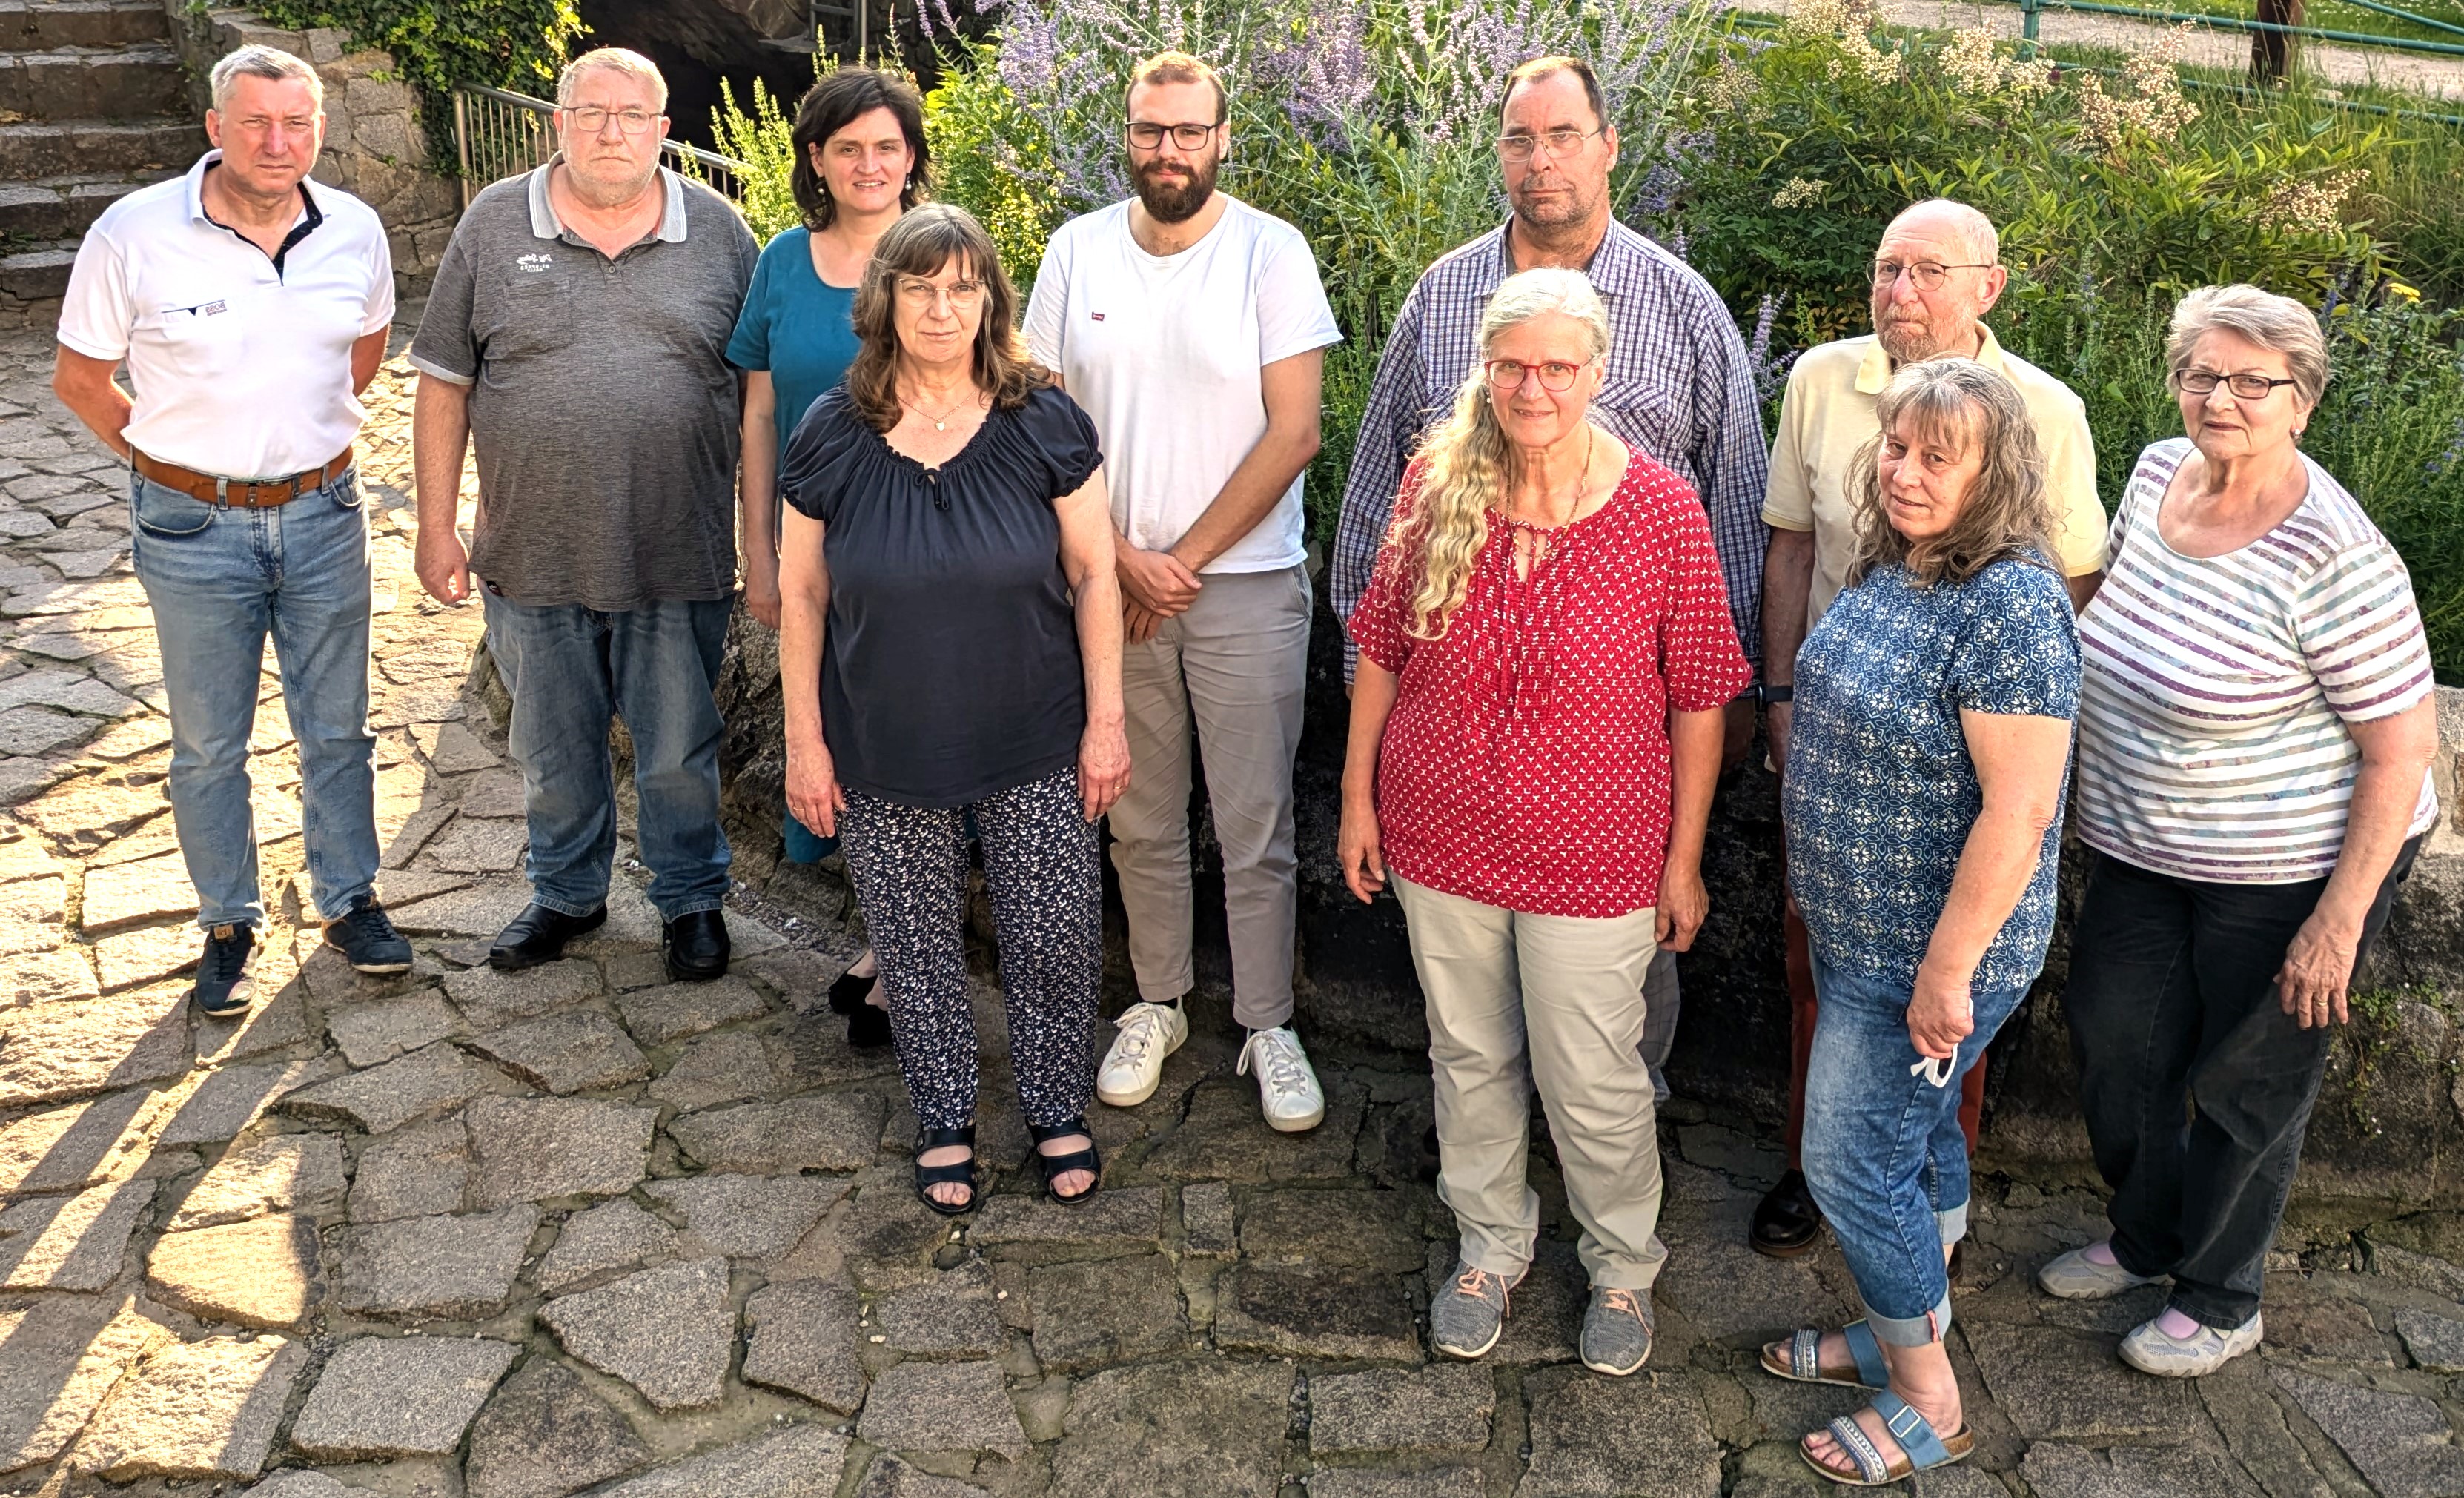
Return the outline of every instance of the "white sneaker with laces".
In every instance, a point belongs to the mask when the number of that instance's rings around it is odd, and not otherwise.
[[[1295,1133],[1312,1130],[1322,1122],[1325,1111],[1323,1092],[1299,1040],[1287,1025],[1253,1031],[1243,1050],[1236,1073],[1249,1074],[1254,1065],[1265,1121],[1278,1132]]]
[[[1118,1031],[1099,1069],[1096,1091],[1100,1101],[1114,1107],[1133,1107],[1147,1100],[1157,1089],[1165,1060],[1187,1040],[1188,1023],[1179,1005],[1139,1002],[1125,1011],[1116,1023]]]

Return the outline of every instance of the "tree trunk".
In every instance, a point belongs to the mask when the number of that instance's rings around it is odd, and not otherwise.
[[[2283,32],[2254,31],[2252,42],[2252,70],[2255,80],[2262,84],[2281,82],[2292,75],[2296,58],[2297,38]],[[2257,0],[2255,20],[2274,26],[2298,27],[2303,24],[2303,0]]]

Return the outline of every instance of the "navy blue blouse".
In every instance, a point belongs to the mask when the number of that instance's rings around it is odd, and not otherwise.
[[[817,399],[795,429],[782,461],[781,493],[798,511],[823,523],[830,587],[821,689],[825,738],[843,786],[905,805],[959,806],[1047,776],[1074,763],[1085,721],[1082,668],[1070,592],[1061,562],[1056,501],[1079,489],[1102,463],[1095,431],[1088,416],[1060,389],[1037,389],[1018,410],[994,410],[961,452],[935,470],[896,452],[864,421],[842,386]]]

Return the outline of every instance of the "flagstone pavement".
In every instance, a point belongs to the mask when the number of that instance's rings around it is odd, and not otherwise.
[[[276,915],[244,1023],[194,1021],[182,998],[197,937],[163,786],[169,750],[150,617],[129,570],[121,476],[47,392],[48,342],[10,334],[0,364],[0,1492],[458,1498],[1081,1495],[1085,1498],[1530,1498],[1811,1493],[1791,1443],[1852,1399],[1760,1375],[1756,1340],[1847,1315],[1849,1284],[1835,1251],[1782,1265],[1745,1250],[1746,1216],[1778,1162],[1766,1142],[1680,1101],[1663,1126],[1669,1171],[1657,1351],[1643,1376],[1607,1379],[1572,1360],[1582,1287],[1544,1136],[1535,1156],[1549,1241],[1495,1355],[1473,1366],[1430,1357],[1421,1308],[1451,1258],[1448,1217],[1419,1171],[1431,1088],[1416,1057],[1328,1051],[1324,1127],[1284,1137],[1260,1124],[1217,993],[1151,1102],[1093,1121],[1111,1168],[1093,1205],[1064,1210],[1030,1190],[987,962],[978,1014],[987,1044],[982,1153],[1000,1172],[984,1209],[954,1223],[926,1213],[908,1184],[913,1120],[887,1055],[851,1052],[818,996],[856,948],[841,920],[738,892],[736,971],[709,985],[667,984],[634,870],[620,878],[614,918],[562,962],[510,978],[483,966],[485,936],[522,903],[520,785],[467,671],[480,615],[427,602],[410,574],[409,370],[389,362],[374,388],[362,465],[378,566],[374,694],[385,897],[420,952],[407,978],[359,979],[301,922],[296,762],[272,672],[256,717],[258,823]],[[1986,1180],[1950,1341],[1981,1443],[1971,1464],[1915,1485],[1935,1498],[2326,1498],[2464,1494],[2451,1419],[2464,1404],[2464,1268],[2388,1240],[2289,1235],[2270,1285],[2268,1350],[2199,1384],[2144,1378],[2115,1362],[2117,1334],[2155,1309],[2155,1291],[2091,1307],[2048,1301],[2026,1271],[2098,1222],[2087,1192]]]

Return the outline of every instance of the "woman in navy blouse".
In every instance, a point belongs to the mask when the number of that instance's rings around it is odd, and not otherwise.
[[[1093,424],[1027,357],[1015,330],[1016,300],[988,234],[964,209],[934,204],[912,211],[883,236],[857,297],[853,321],[862,345],[843,385],[813,404],[789,443],[783,469],[781,656],[791,811],[823,835],[840,835],[878,957],[899,1059],[918,1125],[916,1191],[937,1213],[970,1211],[980,1193],[974,1154],[978,1059],[962,933],[968,869],[961,820],[971,816],[980,835],[1019,1099],[1051,1197],[1081,1203],[1095,1192],[1100,1163],[1084,1115],[1095,1080],[1090,1037],[1103,959],[1097,822],[1129,782],[1120,668],[1122,622],[1109,506]]]
[[[1764,1368],[1782,1377],[1875,1389],[1872,1406],[1806,1437],[1800,1454],[1826,1479],[1874,1487],[1965,1458],[1974,1446],[1944,1340],[1951,1319],[1946,1260],[1966,1228],[1969,1167],[1957,1115],[1961,1079],[2026,993],[2043,962],[2053,922],[2058,826],[2079,673],[2070,602],[2050,543],[2054,521],[2029,414],[2010,383],[1973,360],[1947,358],[1903,366],[1878,400],[1879,429],[1851,487],[1859,549],[1847,587],[1802,645],[1796,663],[1795,724],[1782,794],[1791,887],[1808,928],[1820,1011],[1806,1090],[1805,1173],[1855,1278],[1865,1317],[1836,1333],[1806,1330],[1763,1350]]]

